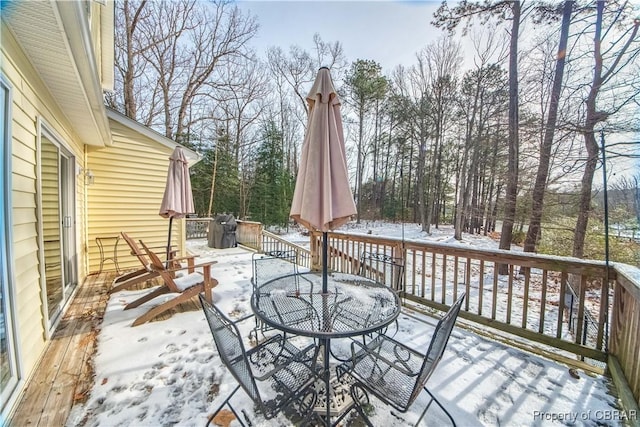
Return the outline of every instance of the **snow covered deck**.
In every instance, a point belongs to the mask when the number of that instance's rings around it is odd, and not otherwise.
[[[41,367],[32,382],[42,392],[27,394],[10,425],[48,425],[66,423],[70,426],[153,425],[204,425],[212,412],[236,383],[219,360],[203,314],[200,310],[176,312],[169,318],[132,328],[131,323],[147,306],[124,312],[121,307],[140,294],[141,290],[123,291],[112,295],[105,308],[103,296],[107,285],[98,280],[84,284],[93,290],[93,308],[85,306],[80,314],[87,319],[100,319],[104,309],[104,318],[98,326],[96,354],[91,358],[94,370],[85,391],[70,392],[70,382],[63,389],[56,386],[66,376],[74,377],[77,384],[84,376],[69,373],[80,354],[76,349],[91,347],[94,340],[73,338],[73,333],[61,334],[56,350]],[[443,360],[427,385],[453,415],[459,425],[550,425],[560,420],[603,425],[621,425],[624,415],[619,409],[610,378],[588,373],[482,337],[466,330],[462,320],[453,333]],[[214,290],[214,301],[234,318],[250,313],[251,275],[251,253],[240,248],[207,251],[205,257],[217,259],[211,274],[221,283]],[[436,319],[405,308],[400,318],[397,337],[419,349],[427,345]],[[406,426],[416,414],[396,414],[374,399],[375,413],[373,420],[376,425]],[[288,425],[282,416],[268,423],[257,416],[257,425]],[[441,425],[441,419],[435,410],[428,424]],[[238,404],[252,408],[245,394],[240,394]],[[244,332],[247,336],[253,322],[244,322]],[[67,350],[61,349],[63,340],[67,341]],[[65,392],[70,398],[60,398]]]

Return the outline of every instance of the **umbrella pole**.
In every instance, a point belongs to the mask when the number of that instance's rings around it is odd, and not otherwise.
[[[329,317],[327,302],[328,294],[328,268],[328,233],[323,231],[322,259],[323,257],[322,274],[322,292],[325,296],[323,298],[323,317],[324,325],[327,326]],[[330,404],[332,391],[330,384],[329,358],[330,352],[330,339],[322,340],[323,350],[324,366],[325,370],[324,374],[325,390],[326,420],[326,425],[330,426]]]
[[[328,279],[328,237],[327,232],[323,232],[323,240],[322,255],[323,259],[322,274],[322,292],[326,294],[328,291],[328,287],[327,283]]]
[[[172,225],[173,217],[172,215],[169,219],[169,223],[168,240],[166,250],[166,267],[168,267],[169,263],[169,259],[171,251],[171,237]]]

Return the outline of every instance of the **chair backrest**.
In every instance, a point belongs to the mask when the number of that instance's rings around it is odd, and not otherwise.
[[[154,271],[158,272],[164,281],[165,285],[168,287],[171,292],[179,293],[181,292],[179,288],[175,282],[173,276],[170,271],[168,271],[161,259],[151,250],[146,246],[144,242],[140,241],[140,243],[144,249],[151,262],[151,267]]]
[[[145,255],[144,251],[140,249],[133,239],[124,232],[121,232],[122,237],[126,241],[130,248],[133,255],[137,257],[143,266],[148,267],[149,263]]]
[[[404,282],[404,264],[400,258],[395,258],[384,253],[370,252],[364,251],[360,257],[360,264],[359,275],[376,281],[390,287],[396,291],[400,291],[404,290],[403,286]]]
[[[415,400],[439,363],[443,355],[450,336],[461,308],[464,299],[466,294],[464,292],[450,308],[446,314],[440,319],[434,331],[429,348],[425,356],[420,373],[417,378],[408,405],[409,405]]]
[[[255,289],[266,282],[275,278],[290,275],[298,275],[298,267],[296,261],[296,255],[295,251],[272,251],[262,254],[254,254],[252,259],[253,269],[253,277],[252,282]]]
[[[241,386],[251,398],[253,401],[262,405],[261,397],[253,376],[240,333],[236,325],[232,322],[215,306],[211,304],[200,293],[199,297],[217,349],[221,360]]]

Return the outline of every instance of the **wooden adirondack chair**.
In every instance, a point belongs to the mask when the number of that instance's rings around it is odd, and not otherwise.
[[[159,305],[152,308],[135,320],[132,326],[137,326],[146,322],[181,303],[185,302],[203,292],[207,301],[212,302],[213,300],[212,290],[219,282],[215,279],[211,278],[210,269],[211,265],[218,261],[212,261],[187,267],[173,268],[167,268],[161,259],[141,241],[140,242],[150,260],[151,260],[150,269],[158,273],[165,283],[150,292],[125,306],[125,310],[131,309],[139,306],[161,295],[172,293],[177,293],[175,297]],[[189,274],[175,279],[174,272],[188,269]],[[202,273],[195,271],[195,268],[202,268]]]
[[[121,232],[121,235],[131,249],[131,254],[137,257],[142,266],[140,269],[122,275],[115,278],[109,291],[109,294],[125,289],[137,284],[142,283],[159,276],[158,272],[151,268],[151,264],[144,250],[140,249],[136,242],[126,232]],[[177,251],[173,250],[169,253],[169,264],[171,268],[179,268],[181,261],[186,260],[189,267],[189,272],[193,272],[194,261],[195,255],[183,257],[174,257]]]

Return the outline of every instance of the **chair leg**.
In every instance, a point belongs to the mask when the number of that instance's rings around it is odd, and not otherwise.
[[[318,397],[317,393],[312,387],[308,387],[304,392],[294,398],[286,405],[292,408],[296,415],[296,419],[292,419],[293,423],[298,426],[310,427],[312,426],[317,427],[318,423],[314,416],[316,415],[314,409],[317,403]]]
[[[170,292],[167,286],[163,284],[163,285],[128,304],[124,308],[124,310],[135,308],[155,298],[156,297]]]
[[[236,411],[230,403],[230,399],[234,396],[233,395],[239,390],[240,386],[239,384],[227,397],[223,402],[217,409],[209,418],[206,427],[211,426],[213,421],[220,411],[227,405],[231,411],[234,415],[239,423],[244,426],[245,425],[242,421],[242,417]]]
[[[265,334],[265,328],[263,323],[261,322],[256,318],[254,328],[250,331],[249,336],[250,339],[254,338],[256,344],[261,342],[261,340],[264,340],[268,338]],[[259,334],[260,334],[262,338],[259,338]]]
[[[429,395],[431,399],[421,414],[415,425],[419,425],[431,405],[431,403],[435,403],[447,416],[451,422],[454,427],[456,427],[456,423],[451,415],[446,409],[436,398],[426,387],[422,387]]]
[[[146,272],[148,271],[144,268],[133,271],[116,277],[113,283],[118,283],[126,281],[130,279]]]
[[[335,426],[348,425],[348,423],[342,423],[342,421],[348,417],[354,410],[358,413],[361,421],[369,427],[374,427],[363,409],[363,400],[365,405],[369,404],[369,397],[365,390],[358,384],[354,383],[351,387],[350,392],[353,403],[339,416],[327,425],[332,427]]]
[[[114,281],[114,282],[111,288],[108,292],[110,294],[117,292],[139,283],[145,282],[159,276],[157,272],[148,272],[142,274],[136,275],[129,279],[124,281]],[[145,269],[141,271],[146,271]]]
[[[354,403],[354,407],[358,413],[360,417],[368,427],[374,427],[373,425],[364,411],[362,402],[362,398],[367,399],[365,404],[369,404],[369,399],[368,395],[364,389],[358,384],[353,384],[350,391]]]
[[[151,309],[141,316],[134,321],[132,326],[137,326],[147,322],[162,313],[172,308],[177,305],[190,299],[198,295],[202,290],[202,286],[195,286],[191,288],[186,290],[174,298],[170,299],[170,300]]]

